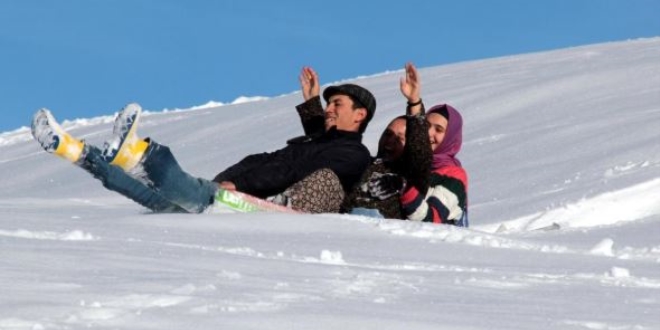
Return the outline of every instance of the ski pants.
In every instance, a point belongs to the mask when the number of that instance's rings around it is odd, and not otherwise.
[[[108,163],[99,148],[90,145],[86,146],[87,152],[80,166],[102,182],[105,187],[122,195],[155,212],[180,213],[200,213],[213,203],[215,194],[218,189],[217,183],[191,176],[182,169],[167,146],[166,147],[151,140],[136,174],[129,174],[119,167]]]

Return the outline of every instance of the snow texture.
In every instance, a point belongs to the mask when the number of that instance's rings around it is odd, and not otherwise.
[[[260,214],[153,214],[121,196],[108,191],[88,174],[42,151],[26,128],[0,134],[0,329],[435,329],[567,329],[660,330],[660,37],[422,68],[423,98],[427,106],[447,101],[462,112],[464,119],[464,145],[459,157],[469,173],[470,229],[346,215]],[[302,131],[293,107],[303,99],[298,92],[273,98],[243,98],[233,104],[210,103],[190,110],[144,112],[139,133],[171,147],[185,170],[207,179],[247,154],[277,149]],[[397,90],[402,71],[348,80],[371,88],[378,100],[378,111],[363,140],[374,153],[378,136],[390,119],[404,112],[405,101]],[[64,122],[62,126],[74,135],[99,146],[111,135],[113,114],[102,117]]]

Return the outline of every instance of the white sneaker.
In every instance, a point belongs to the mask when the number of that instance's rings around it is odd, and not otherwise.
[[[72,162],[77,162],[80,158],[83,152],[84,142],[74,138],[61,127],[54,118],[48,109],[42,108],[36,112],[32,120],[31,129],[32,134],[35,139],[42,147],[47,152],[55,154]]]
[[[138,123],[141,113],[141,107],[136,103],[130,103],[119,112],[115,120],[113,130],[113,137],[104,143],[103,154],[106,160],[110,163],[121,167],[127,171],[136,166],[140,161],[149,144],[137,136],[137,129]]]

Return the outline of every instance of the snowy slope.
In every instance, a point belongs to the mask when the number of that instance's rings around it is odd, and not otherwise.
[[[234,215],[152,215],[132,202],[105,189],[85,173],[41,151],[25,128],[0,134],[0,329],[152,328],[319,329],[660,329],[660,202],[660,37],[507,57],[421,69],[425,104],[449,102],[462,112],[465,122],[463,151],[459,155],[470,176],[470,229],[341,215],[238,214]],[[148,112],[141,121],[141,134],[170,146],[182,165],[193,174],[209,178],[247,154],[280,148],[285,140],[302,132],[293,108],[302,98],[297,93],[219,106],[214,104],[185,111]],[[349,80],[371,88],[378,100],[378,110],[364,141],[374,152],[377,138],[389,119],[403,112],[404,102],[398,91],[399,71]],[[111,109],[106,117],[68,121],[64,126],[90,143],[101,144],[110,134],[113,114]],[[543,230],[558,224],[560,230]]]

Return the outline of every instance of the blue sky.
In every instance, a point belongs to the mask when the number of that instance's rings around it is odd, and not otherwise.
[[[473,0],[337,1],[163,0],[2,0],[0,4],[0,133],[29,125],[33,113],[40,107],[49,107],[60,120],[111,114],[128,102],[137,101],[146,109],[186,108],[211,101],[230,102],[239,96],[275,96],[298,90],[297,76],[302,66],[311,65],[319,72],[322,83],[399,69],[409,60],[422,67],[603,42],[660,36],[660,0],[525,0],[479,1]]]

